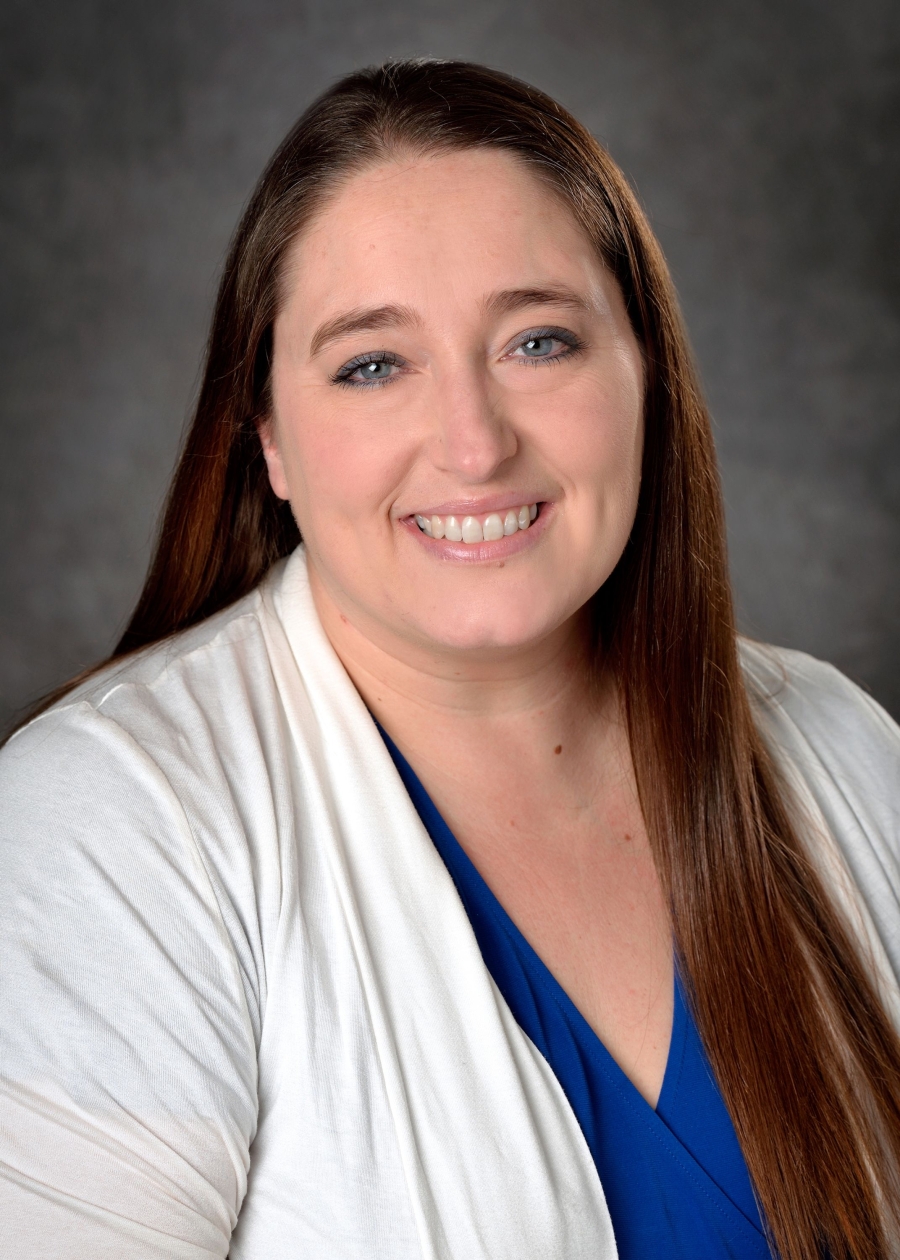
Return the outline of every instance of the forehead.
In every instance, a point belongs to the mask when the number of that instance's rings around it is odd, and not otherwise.
[[[438,310],[497,289],[558,284],[578,288],[589,296],[604,289],[610,280],[589,239],[562,198],[519,159],[499,151],[466,150],[438,155],[396,157],[355,174],[336,188],[288,252],[285,271],[285,307],[314,308],[315,318],[348,305],[396,302]]]

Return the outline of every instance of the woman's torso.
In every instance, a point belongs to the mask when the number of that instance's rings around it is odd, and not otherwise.
[[[16,923],[5,949],[5,1132],[14,1135],[2,1217],[13,1254],[22,1254],[23,1230],[42,1231],[38,1254],[52,1258],[61,1237],[88,1239],[81,1253],[127,1257],[232,1255],[236,1257],[519,1256],[613,1257],[616,1247],[593,1160],[558,1082],[498,997],[450,878],[426,835],[365,709],[317,628],[298,556],[259,594],[105,680],[25,730],[3,753],[6,924]],[[860,915],[893,996],[900,965],[898,735],[876,708],[829,668],[785,654],[790,677],[781,685],[779,659],[749,648],[747,662],[757,690],[781,693],[762,704],[769,737],[798,768],[809,800],[829,824],[845,863],[863,895]]]

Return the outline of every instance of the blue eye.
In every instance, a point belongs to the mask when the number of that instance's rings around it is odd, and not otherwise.
[[[532,337],[522,344],[522,349],[527,357],[543,357],[552,353],[554,342],[558,339],[548,336],[542,336],[540,337]]]
[[[354,376],[358,374],[358,379],[365,380],[379,380],[384,379],[390,375],[390,370],[393,365],[381,360],[373,360],[358,366],[355,370]]]
[[[568,357],[584,348],[580,339],[568,330],[559,328],[541,328],[524,334],[514,347],[512,357],[526,360],[536,364],[540,362],[552,363]]]
[[[332,378],[333,383],[355,387],[364,387],[383,384],[393,378],[396,368],[402,366],[402,360],[386,352],[378,352],[360,356],[343,365]]]

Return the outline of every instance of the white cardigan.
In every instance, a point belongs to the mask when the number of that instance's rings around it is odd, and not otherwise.
[[[323,633],[312,603],[302,547],[246,599],[187,633],[103,674],[16,735],[0,756],[0,1255],[22,1260],[198,1260],[229,1255],[239,1260],[611,1260],[617,1253],[602,1188],[578,1123],[551,1070],[512,1017],[485,967],[464,909],[363,704]],[[838,672],[803,655],[745,644],[744,663],[767,735],[797,788],[818,859],[852,913],[894,1009],[900,988],[900,728]]]

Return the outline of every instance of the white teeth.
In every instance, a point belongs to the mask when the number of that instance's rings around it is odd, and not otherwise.
[[[471,516],[467,516],[463,519],[462,526],[462,540],[468,544],[477,543],[483,541],[483,531],[481,523],[477,518]]]
[[[504,529],[503,522],[499,514],[494,513],[487,516],[483,524],[483,537],[484,541],[493,541],[498,540],[504,536]]]
[[[538,504],[524,504],[519,509],[508,509],[504,516],[499,513],[489,513],[483,520],[473,516],[465,516],[461,522],[453,514],[443,517],[435,514],[428,517],[417,513],[414,518],[419,529],[429,537],[439,540],[445,538],[451,542],[464,542],[468,544],[497,541],[520,530],[527,530],[538,514]]]

